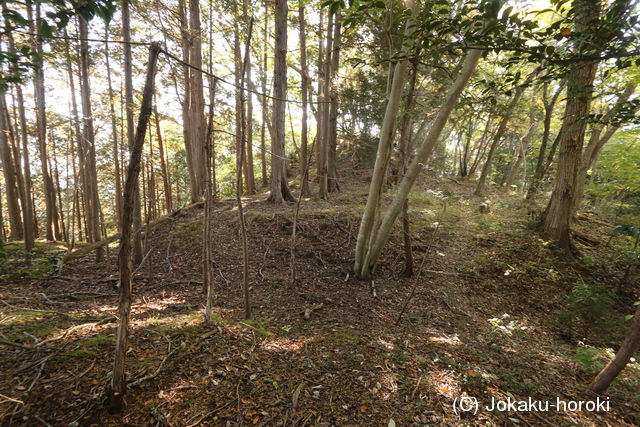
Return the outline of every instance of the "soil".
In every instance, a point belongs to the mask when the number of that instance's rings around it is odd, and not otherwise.
[[[204,290],[201,281],[202,205],[185,208],[153,226],[145,240],[149,256],[135,274],[130,347],[127,357],[129,388],[124,412],[111,414],[104,404],[113,361],[117,306],[117,245],[110,247],[109,262],[96,264],[91,254],[79,257],[41,276],[11,270],[0,283],[0,418],[4,425],[188,426],[291,425],[341,426],[396,425],[543,425],[630,426],[640,423],[640,396],[624,386],[640,383],[639,367],[628,367],[618,385],[609,391],[610,411],[492,412],[481,408],[495,398],[578,401],[596,400],[586,388],[593,376],[576,358],[579,339],[594,348],[619,346],[623,331],[603,337],[588,330],[558,328],[553,316],[566,305],[565,296],[582,279],[615,289],[621,272],[569,261],[531,229],[530,219],[519,195],[496,192],[488,196],[490,213],[480,214],[477,207],[486,200],[471,197],[473,186],[464,182],[423,182],[413,193],[410,207],[415,267],[413,278],[402,277],[404,262],[400,225],[387,246],[373,282],[356,281],[351,272],[356,235],[367,192],[366,182],[354,179],[329,201],[303,200],[300,213],[296,251],[296,283],[289,278],[293,205],[276,206],[265,201],[265,194],[244,198],[249,244],[252,320],[243,320],[242,263],[238,216],[234,200],[216,200],[211,221],[216,305],[213,325],[203,323]],[[611,225],[593,215],[581,215],[575,230],[589,239],[575,239],[583,255],[600,259],[612,250],[606,245]],[[478,413],[454,411],[453,400],[465,396],[476,397],[481,404]],[[618,303],[615,313],[622,315],[632,310],[632,299]],[[415,288],[399,323],[398,315]]]

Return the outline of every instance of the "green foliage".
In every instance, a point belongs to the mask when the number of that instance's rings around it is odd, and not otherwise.
[[[63,252],[57,247],[52,247],[46,244],[38,245],[30,251],[25,251],[22,245],[16,242],[0,244],[0,279],[8,280],[19,278],[42,278],[52,273],[56,270],[58,259]]]
[[[116,0],[45,0],[41,2],[44,12],[36,26],[41,39],[48,40],[54,37],[58,31],[63,30],[74,16],[79,16],[88,21],[97,16],[106,22],[110,21],[116,8]],[[32,42],[26,39],[16,41],[16,47],[15,52],[9,52],[5,44],[0,47],[0,65],[9,64],[8,71],[4,66],[0,76],[0,92],[6,92],[9,83],[21,83],[29,69],[36,67],[38,63],[42,61],[43,55],[36,50]],[[4,26],[0,28],[0,35],[3,39],[9,33],[30,32],[30,23],[22,2],[14,0],[3,1],[2,8],[2,15]]]
[[[587,283],[581,280],[574,285],[571,292],[564,297],[565,307],[557,312],[552,319],[555,327],[566,335],[579,334],[583,336],[593,332],[598,335],[607,335],[610,339],[611,332],[620,326],[621,319],[617,318],[613,315],[614,293],[602,285],[594,283]]]
[[[584,372],[590,375],[596,374],[603,368],[605,364],[612,355],[610,351],[579,343],[573,358]]]

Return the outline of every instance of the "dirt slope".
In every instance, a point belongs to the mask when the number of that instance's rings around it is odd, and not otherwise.
[[[89,255],[75,261],[61,273],[35,279],[9,273],[0,283],[0,416],[6,425],[305,425],[387,425],[392,418],[399,425],[634,425],[640,422],[638,394],[627,394],[625,385],[639,384],[638,370],[628,369],[620,385],[612,391],[611,412],[547,412],[454,414],[453,399],[468,394],[487,404],[493,398],[587,400],[596,399],[583,389],[591,377],[576,361],[576,340],[552,327],[553,316],[564,304],[563,298],[582,277],[614,287],[616,281],[604,272],[564,263],[550,247],[528,228],[528,218],[517,197],[493,194],[489,214],[478,214],[479,199],[471,198],[469,185],[449,182],[437,192],[425,183],[412,194],[411,210],[416,268],[423,272],[415,279],[402,278],[403,262],[399,230],[388,246],[373,284],[352,279],[350,271],[359,217],[366,198],[366,184],[354,182],[330,201],[303,201],[296,245],[298,282],[292,284],[288,278],[292,206],[277,207],[264,202],[264,194],[246,199],[254,321],[242,321],[241,264],[237,214],[232,200],[216,201],[213,219],[217,325],[202,324],[203,289],[200,280],[202,208],[184,209],[152,229],[148,237],[149,258],[136,274],[131,349],[127,358],[132,385],[124,414],[109,414],[103,406],[103,392],[112,366],[116,307],[116,247],[112,247],[108,265],[95,265]],[[581,249],[588,254],[603,250],[608,225],[586,219],[577,226],[597,242]],[[584,337],[595,345],[614,345],[620,337]],[[398,326],[395,319],[415,284],[416,290]],[[312,310],[309,320],[302,317],[306,309]]]

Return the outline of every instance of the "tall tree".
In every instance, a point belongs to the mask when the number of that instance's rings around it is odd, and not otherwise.
[[[309,196],[310,192],[308,174],[304,172],[304,168],[308,167],[308,161],[309,157],[308,148],[308,108],[309,80],[307,59],[306,32],[305,4],[301,1],[298,7],[299,27],[300,57],[301,81],[302,111],[301,134],[301,150],[300,161],[302,178],[301,187],[301,196]]]
[[[83,154],[85,158],[84,190],[85,194],[85,202],[89,236],[89,242],[98,242],[101,238],[99,197],[97,183],[96,157],[95,142],[95,135],[93,115],[91,103],[90,75],[89,66],[88,25],[84,18],[79,17],[80,43],[80,64],[81,100],[83,119]],[[102,246],[96,247],[96,261],[99,262],[103,259],[104,250]]]
[[[132,150],[134,138],[134,117],[133,84],[132,69],[131,34],[130,21],[129,0],[122,0],[122,33],[124,44],[124,72],[126,123],[128,147],[129,151]],[[134,264],[140,264],[143,258],[142,239],[141,233],[142,225],[142,213],[140,197],[140,190],[137,182],[135,183],[137,187],[133,195],[133,238],[132,251]]]
[[[288,9],[287,0],[275,0],[275,41],[273,109],[272,114],[273,130],[271,148],[271,188],[269,200],[278,203],[295,200],[288,186],[287,177],[285,151],[285,114],[287,91],[287,66],[286,62],[287,50],[287,15]]]
[[[327,122],[327,150],[328,154],[327,163],[327,169],[328,191],[333,192],[340,191],[337,170],[337,130],[338,108],[338,84],[339,80],[338,71],[339,71],[341,43],[342,37],[341,16],[337,13],[334,18],[332,48],[330,65],[329,84],[329,104]]]
[[[108,24],[105,27],[105,61],[108,87],[109,107],[111,122],[112,152],[112,159],[114,163],[115,191],[115,204],[116,214],[118,221],[118,226],[121,222],[122,214],[122,187],[121,170],[119,156],[119,147],[115,108],[115,101],[112,83],[108,37],[109,39]]]
[[[488,152],[487,157],[476,186],[474,193],[477,196],[483,196],[485,191],[486,181],[491,170],[494,154],[504,135],[507,129],[507,126],[515,110],[516,106],[520,100],[526,89],[528,84],[530,84],[534,77],[534,74],[531,74],[524,83],[517,87],[512,97],[503,114],[497,130],[494,135]]]
[[[18,115],[20,132],[20,138],[22,153],[23,181],[24,186],[22,207],[23,215],[23,236],[25,244],[25,250],[29,251],[34,248],[35,242],[36,231],[35,222],[35,215],[32,203],[32,195],[31,172],[28,133],[22,86],[18,84],[14,86],[17,102]],[[7,35],[9,52],[16,55],[15,41],[8,25],[7,28]]]
[[[202,35],[199,4],[199,0],[189,0],[189,32],[190,38],[189,49],[189,81],[189,121],[187,125],[191,134],[192,164],[194,172],[195,185],[192,186],[192,203],[203,199],[206,182],[206,155],[205,151],[206,139],[206,124],[204,110],[204,91],[202,70]]]
[[[9,238],[14,239],[23,239],[23,227],[20,204],[20,193],[18,181],[18,172],[16,168],[16,164],[11,147],[10,137],[10,132],[8,118],[5,114],[5,103],[4,94],[0,94],[0,156],[2,160],[2,167],[7,197],[7,205],[9,217],[10,231]]]
[[[47,127],[44,72],[43,63],[43,40],[40,33],[41,29],[41,5],[39,0],[35,1],[35,20],[33,16],[32,2],[27,2],[27,10],[31,27],[31,31],[35,36],[35,49],[38,54],[38,58],[34,64],[34,75],[33,79],[34,95],[36,111],[36,120],[37,136],[44,190],[46,213],[46,236],[47,240],[58,240],[61,236],[59,228],[58,212],[56,202],[55,189],[48,164],[47,135]]]

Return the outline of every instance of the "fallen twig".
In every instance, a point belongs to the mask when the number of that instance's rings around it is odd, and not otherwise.
[[[65,317],[71,320],[71,316],[65,313],[57,311],[36,309],[23,307],[18,307],[10,305],[10,304],[3,300],[0,300],[0,302],[14,311],[27,311],[31,312],[48,313],[56,314]]]

